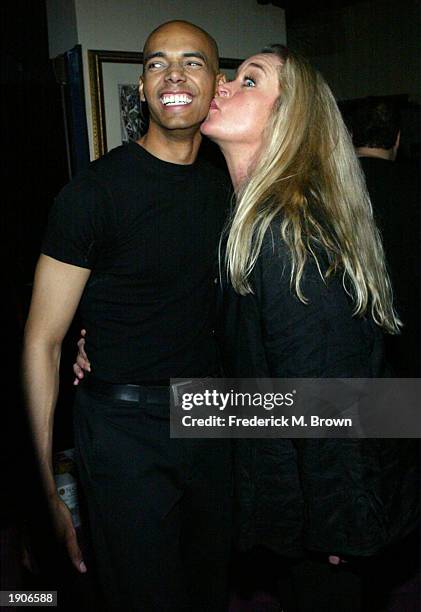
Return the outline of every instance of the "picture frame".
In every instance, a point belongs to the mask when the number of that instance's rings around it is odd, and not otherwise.
[[[140,116],[141,105],[138,96],[137,90],[139,77],[142,71],[143,56],[142,52],[115,51],[109,50],[88,50],[88,58],[92,113],[94,158],[98,158],[113,148],[131,139],[137,139],[145,125]],[[232,78],[236,69],[243,60],[232,58],[220,58],[220,69],[227,74],[227,78]]]

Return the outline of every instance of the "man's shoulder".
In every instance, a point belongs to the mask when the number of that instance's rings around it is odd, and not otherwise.
[[[358,158],[365,173],[367,174],[386,178],[390,180],[395,180],[400,177],[405,177],[412,178],[415,183],[419,175],[419,167],[415,161],[406,159],[388,160],[376,157],[369,157],[368,156]]]
[[[130,153],[128,145],[124,144],[111,150],[99,158],[91,162],[86,171],[93,177],[106,183],[122,173],[126,174],[128,167],[133,160],[133,157]]]
[[[228,173],[215,164],[212,163],[206,159],[199,158],[198,163],[198,167],[200,172],[209,177],[213,180],[217,181],[223,184],[231,185]]]
[[[232,185],[228,173],[205,159],[202,158],[198,160],[197,167],[199,175],[201,181],[211,186],[216,190],[220,190],[224,195],[228,196],[232,191]]]
[[[372,158],[360,158],[361,163],[365,176],[368,190],[376,205],[379,206],[388,201],[392,202],[399,201],[411,203],[416,206],[419,206],[420,183],[420,173],[416,163],[409,160],[404,160],[390,161]]]
[[[65,196],[75,193],[90,194],[108,193],[112,187],[117,182],[126,180],[126,175],[130,173],[130,155],[125,144],[114,149],[95,160],[91,161],[87,167],[79,171],[63,188],[60,193]]]

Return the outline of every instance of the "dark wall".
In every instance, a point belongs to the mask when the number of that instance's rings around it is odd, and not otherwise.
[[[18,267],[18,275],[25,283],[31,280],[48,209],[54,195],[67,179],[66,157],[59,87],[56,83],[48,56],[48,41],[45,8],[43,0],[18,0],[1,3],[1,22],[3,47],[1,66],[3,99],[1,120],[2,124],[4,161],[8,196],[2,211],[5,216],[9,248]]]
[[[420,0],[403,0],[396,2],[389,0],[347,0],[322,2],[309,7],[308,3],[299,0],[285,3],[288,46],[308,57],[313,65],[320,70],[337,98],[342,101],[348,101],[368,96],[401,96],[402,133],[400,154],[413,159],[419,158],[421,135],[420,131],[421,113],[421,8]]]
[[[5,315],[1,329],[1,339],[3,354],[2,414],[8,426],[3,431],[2,447],[5,451],[7,469],[2,476],[3,501],[1,505],[2,515],[15,517],[23,487],[23,465],[26,475],[30,474],[32,461],[20,394],[19,367],[22,332],[31,291],[31,283],[49,208],[57,191],[67,180],[67,167],[61,105],[60,90],[56,83],[48,56],[48,41],[44,0],[7,0],[0,5],[2,50],[1,57],[1,79],[2,101],[1,107],[2,155],[1,165],[3,174],[1,216],[1,243],[3,247],[3,303]]]

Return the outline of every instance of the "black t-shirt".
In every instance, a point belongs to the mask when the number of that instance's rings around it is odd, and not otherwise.
[[[217,365],[217,353],[213,330],[214,322],[215,274],[218,244],[228,205],[230,186],[224,174],[200,159],[191,165],[179,165],[158,160],[134,142],[115,149],[93,163],[62,190],[52,209],[42,251],[57,260],[93,270],[79,304],[82,320],[87,329],[87,350],[95,377],[111,382],[136,383],[165,380],[171,377],[199,377],[215,372]]]

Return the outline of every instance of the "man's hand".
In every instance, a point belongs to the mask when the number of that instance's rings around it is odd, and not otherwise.
[[[53,520],[54,526],[58,539],[66,548],[71,561],[77,570],[81,573],[86,573],[87,569],[83,559],[82,553],[78,544],[76,532],[72,520],[71,513],[64,502],[57,496],[55,496],[49,500],[49,505]]]
[[[347,563],[347,561],[338,556],[334,555],[330,555],[328,558],[330,564],[335,565],[339,565],[345,563]]]
[[[76,358],[76,363],[73,364],[73,371],[75,375],[75,378],[72,385],[78,385],[80,380],[84,379],[84,372],[91,372],[91,366],[87,355],[85,351],[85,342],[86,330],[82,328],[81,333],[81,337],[77,343],[78,349],[78,354]]]

